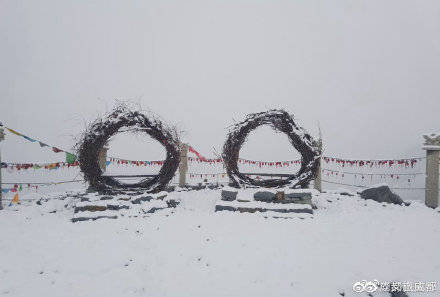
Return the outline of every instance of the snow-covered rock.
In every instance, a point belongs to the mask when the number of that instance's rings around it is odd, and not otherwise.
[[[253,198],[254,196],[255,201],[272,202],[276,199],[276,194],[272,191],[265,190],[262,190],[255,192]]]
[[[393,193],[387,185],[379,185],[381,186],[372,187],[367,189],[360,192],[360,196],[364,199],[370,199],[376,201],[380,203],[386,202],[387,203],[391,203],[400,205],[404,204],[404,201],[397,194]]]

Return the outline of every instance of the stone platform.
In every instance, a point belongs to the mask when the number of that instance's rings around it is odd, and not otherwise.
[[[132,192],[128,192],[124,195],[101,195],[97,193],[90,193],[84,194],[80,197],[78,202],[74,205],[74,212],[72,222],[96,220],[104,218],[111,219],[116,219],[119,217],[148,217],[152,214],[158,211],[168,211],[170,212],[180,203],[171,199],[167,199],[168,193],[166,192],[162,192],[155,194],[149,194]]]
[[[266,217],[293,218],[305,218],[313,215],[312,195],[319,194],[316,190],[306,189],[293,190],[291,189],[278,189],[274,190],[268,189],[236,189],[227,187],[223,189],[221,193],[221,200],[217,202],[215,212],[226,211],[245,213],[257,213]]]

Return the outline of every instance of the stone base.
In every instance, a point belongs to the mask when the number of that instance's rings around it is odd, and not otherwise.
[[[265,218],[300,218],[304,219],[313,215],[313,209],[312,205],[305,203],[272,203],[257,201],[244,201],[239,199],[235,201],[218,201],[215,208],[215,212],[221,212],[225,211],[229,212],[246,213],[250,213],[260,215]]]
[[[254,207],[239,207],[224,205],[216,205],[216,211],[237,211],[241,213],[245,213],[266,212],[287,213],[302,213],[313,214],[313,210],[311,208],[289,209],[270,208]]]
[[[264,213],[264,217],[280,217],[281,213],[283,218],[295,217],[296,214],[313,215],[312,196],[314,190],[272,189],[263,189],[259,188],[253,189],[236,189],[227,187],[221,191],[221,201],[218,201],[215,210],[216,212],[227,211],[242,213]]]
[[[307,204],[312,205],[312,192],[306,192],[302,191],[298,192],[294,192],[292,191],[284,194],[283,199],[279,200],[274,192],[267,191],[257,191],[253,196],[255,201],[259,201],[269,203],[293,204]]]
[[[106,218],[109,219],[114,219],[125,216],[130,217],[147,217],[156,212],[174,208],[179,204],[179,201],[171,199],[166,199],[168,193],[162,192],[155,194],[136,193],[122,197],[120,196],[102,195],[98,193],[93,194],[89,193],[85,193],[77,197],[78,201],[75,206],[72,222],[93,221]]]

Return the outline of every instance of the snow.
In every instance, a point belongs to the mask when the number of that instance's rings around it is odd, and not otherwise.
[[[440,136],[440,131],[432,131],[431,133],[423,134],[422,135],[423,137],[427,136],[426,137],[434,138]]]
[[[424,145],[422,148],[422,149],[427,150],[440,150],[440,146],[438,145]]]
[[[353,284],[360,280],[399,281],[437,281],[440,274],[440,209],[432,210],[415,200],[407,207],[387,204],[341,195],[337,192],[313,195],[313,202],[317,207],[314,214],[303,219],[284,219],[266,218],[258,213],[214,212],[214,207],[220,197],[220,190],[170,192],[167,198],[182,201],[177,208],[158,211],[146,217],[127,217],[72,223],[73,207],[77,202],[71,193],[65,200],[55,199],[54,195],[33,194],[29,197],[22,195],[22,205],[13,205],[0,212],[0,295],[9,296],[251,296],[338,296],[341,291],[347,296],[367,296],[352,291]],[[439,288],[437,283],[437,292],[412,294],[409,296],[438,296]],[[42,199],[42,205],[36,205],[36,200],[26,201],[26,198]],[[390,296],[376,291],[373,296]],[[153,203],[166,204],[156,199]]]

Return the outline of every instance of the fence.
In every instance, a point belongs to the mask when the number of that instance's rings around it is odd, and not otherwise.
[[[367,181],[390,182],[408,180],[408,187],[395,187],[391,189],[402,190],[425,190],[425,204],[430,207],[435,208],[439,206],[439,170],[440,148],[440,135],[432,134],[424,135],[425,141],[423,148],[426,152],[426,157],[417,157],[402,159],[378,160],[354,160],[323,156],[313,185],[317,190],[322,191],[322,183],[363,188],[368,187]],[[181,144],[181,162],[179,166],[178,185],[183,186],[187,184],[189,179],[206,179],[210,176],[216,179],[217,183],[229,181],[224,171],[211,173],[188,172],[189,164],[198,163],[213,165],[222,165],[222,158],[208,159],[204,157],[188,144]],[[74,155],[52,146],[52,151],[56,153],[66,152],[66,162],[37,164],[2,163],[2,168],[21,170],[33,168],[44,168],[50,170],[61,168],[77,168],[78,164]],[[128,160],[112,157],[107,157],[107,148],[99,155],[99,163],[104,173],[108,165],[161,166],[162,161],[150,161]],[[285,168],[301,165],[301,160],[267,161],[251,160],[239,158],[239,164],[246,166]],[[17,191],[21,184],[38,187],[39,186],[83,181],[77,180],[47,183],[1,183],[1,170],[0,172],[0,185],[13,184],[14,188],[8,189]],[[287,173],[258,173],[253,170],[244,174],[258,178],[281,178],[291,176]],[[397,168],[414,169],[423,159],[426,163],[426,168],[417,172],[401,172],[389,171]],[[425,178],[425,187],[410,187],[411,182],[418,176]],[[150,174],[143,174],[139,175],[110,175],[116,178],[142,178],[155,176]],[[32,142],[38,142],[33,139],[7,128],[13,134],[19,135]],[[0,144],[4,137],[4,129],[0,127]],[[347,175],[355,179],[352,183],[345,182]],[[2,198],[1,194],[5,189],[0,192],[0,210],[2,206]],[[40,147],[50,146],[38,141]],[[325,167],[331,165],[340,167],[336,169]],[[192,153],[197,157],[192,157],[188,153]],[[357,171],[352,170],[357,167]],[[374,168],[376,172],[371,172]]]

